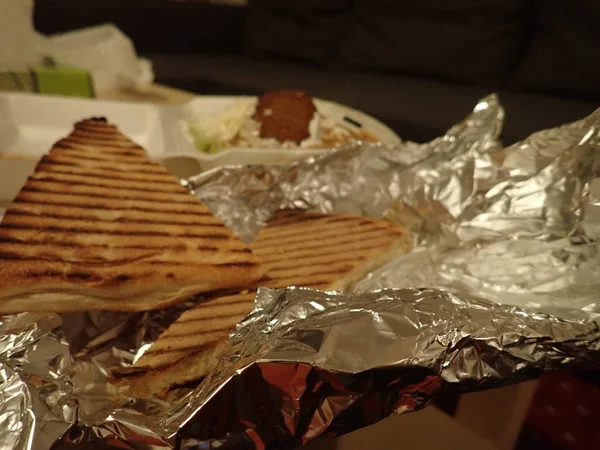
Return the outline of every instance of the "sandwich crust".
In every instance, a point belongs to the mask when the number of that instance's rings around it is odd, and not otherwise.
[[[249,286],[248,290],[213,294],[182,314],[154,343],[133,366],[115,369],[113,373],[114,381],[121,382],[126,386],[132,396],[147,397],[164,395],[169,389],[196,381],[204,377],[215,366],[217,357],[229,334],[242,319],[252,310],[257,287],[282,288],[290,286],[305,287],[323,290],[334,289],[345,290],[372,270],[407,250],[408,233],[400,227],[389,222],[365,217],[315,214],[301,211],[282,211],[265,227],[251,247],[267,270],[267,274],[257,283]]]
[[[103,119],[90,119],[77,123],[72,134],[61,140],[43,157],[7,212],[0,227],[0,314],[24,312],[64,312],[92,310],[140,311],[167,306],[204,292],[245,286],[259,279],[264,272],[255,256],[221,221],[214,217],[206,205],[191,195],[166,168],[150,159],[144,149],[119,132],[117,128]]]

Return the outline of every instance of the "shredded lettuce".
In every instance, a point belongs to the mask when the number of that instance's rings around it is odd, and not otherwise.
[[[244,125],[245,121],[250,118],[254,110],[256,102],[255,100],[245,100],[238,102],[230,107],[211,115],[203,115],[194,118],[187,123],[187,131],[195,147],[199,150],[211,154],[217,153],[222,150],[237,136]]]
[[[211,136],[205,133],[203,133],[201,129],[194,127],[190,125],[188,128],[188,132],[193,142],[193,145],[199,150],[210,154],[214,154],[222,150],[223,145],[219,138],[215,136]]]

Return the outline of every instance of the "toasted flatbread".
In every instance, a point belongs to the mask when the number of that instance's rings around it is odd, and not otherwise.
[[[408,244],[407,231],[389,222],[364,217],[314,214],[296,211],[286,211],[278,214],[262,231],[251,247],[267,269],[267,274],[254,286],[245,291],[213,295],[182,314],[154,343],[132,367],[115,369],[114,378],[124,380],[133,396],[146,397],[163,394],[171,388],[196,381],[205,376],[216,364],[216,357],[231,331],[252,309],[258,286],[277,288],[293,286],[325,290],[334,289],[346,289],[376,267],[380,266],[406,249]]]
[[[117,128],[102,119],[91,119],[77,123],[72,134],[61,140],[43,157],[7,212],[0,226],[0,314],[24,312],[67,312],[87,310],[141,311],[167,306],[199,293],[244,286],[257,281],[264,273],[256,257],[221,221],[212,215],[207,206],[193,196],[160,164],[150,160],[144,149],[119,132]]]

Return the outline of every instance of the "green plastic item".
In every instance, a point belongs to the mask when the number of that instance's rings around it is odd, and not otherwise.
[[[93,83],[90,74],[85,70],[61,68],[38,68],[33,71],[37,82],[37,92],[42,94],[57,95],[93,98],[94,94]]]
[[[91,98],[95,97],[92,78],[88,72],[84,70],[65,68],[37,68],[30,71],[0,71],[0,91],[10,91],[31,92],[50,95],[72,96],[76,97]]]

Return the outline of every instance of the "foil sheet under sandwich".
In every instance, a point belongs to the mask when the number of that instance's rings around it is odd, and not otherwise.
[[[293,207],[331,213],[346,213],[388,218],[412,229],[413,251],[368,275],[351,293],[319,292],[306,289],[260,290],[252,313],[233,332],[217,369],[199,386],[179,390],[163,400],[149,401],[131,400],[105,382],[111,367],[132,362],[187,305],[158,312],[139,314],[89,313],[45,316],[25,314],[3,318],[0,324],[1,449],[45,449],[55,444],[100,442],[114,448],[293,448],[320,437],[340,435],[390,416],[422,408],[439,392],[465,392],[504,385],[535,377],[545,370],[585,368],[600,364],[600,329],[598,325],[598,252],[596,234],[594,180],[600,172],[599,112],[576,123],[541,132],[516,145],[503,149],[499,141],[504,112],[495,95],[479,101],[472,114],[441,137],[427,144],[404,143],[396,148],[357,144],[284,167],[233,167],[217,169],[186,181],[189,188],[246,241],[251,241],[276,209]]]

